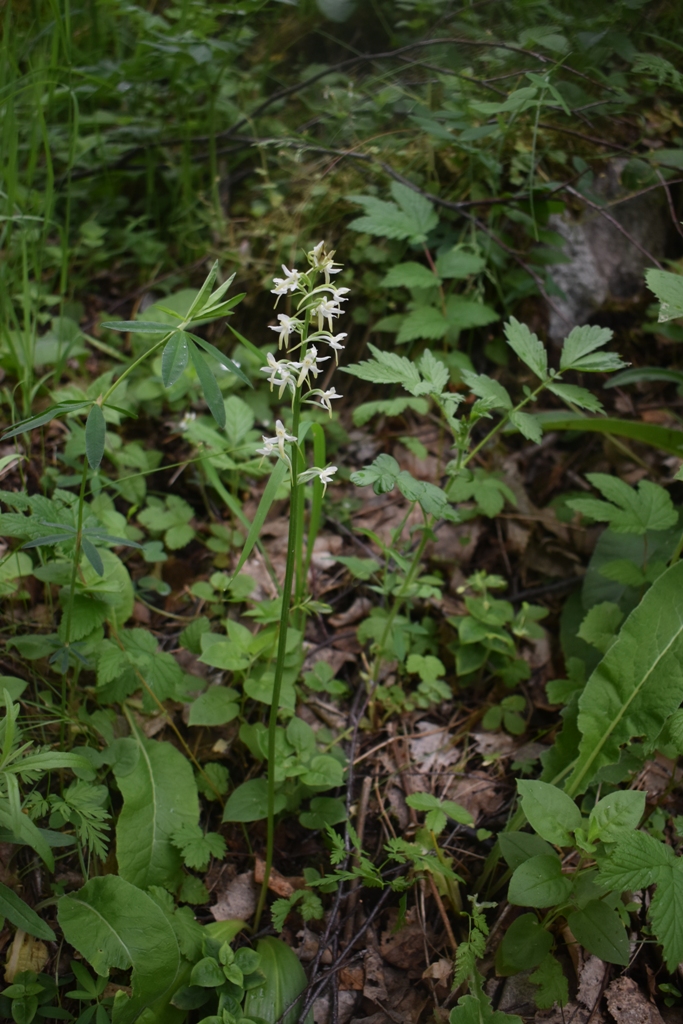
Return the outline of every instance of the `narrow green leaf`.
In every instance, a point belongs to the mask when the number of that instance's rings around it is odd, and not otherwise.
[[[46,941],[56,941],[56,936],[53,930],[39,917],[37,913],[22,900],[14,891],[4,884],[0,882],[0,914],[16,926],[29,934]]]
[[[662,382],[669,382],[683,385],[683,372],[675,369],[652,367],[642,367],[638,368],[631,368],[617,374],[604,384],[604,388],[610,388],[626,386],[637,383]]]
[[[248,532],[237,567],[230,578],[230,582],[236,578],[244,564],[249,557],[260,536],[262,527],[278,491],[288,472],[288,466],[280,459],[273,468],[270,478],[262,495],[256,514]]]
[[[234,361],[224,354],[220,352],[217,348],[201,337],[188,332],[188,336],[198,345],[214,358],[223,368],[228,370],[238,377],[244,383],[249,387],[253,387],[252,383],[242,370]]]
[[[165,387],[170,388],[180,377],[188,365],[189,352],[187,336],[184,332],[175,332],[165,346],[162,355],[162,379]]]
[[[185,317],[186,321],[192,320],[196,314],[200,313],[206,304],[217,276],[219,265],[218,259],[213,264],[205,280],[188,310]]]
[[[618,762],[622,748],[641,736],[648,745],[655,742],[668,718],[683,702],[683,562],[679,562],[667,570],[653,585],[623,624],[617,639],[588,680],[579,700],[578,726],[582,736],[573,772],[566,785],[566,791],[573,796],[584,792],[601,767]]]
[[[87,459],[91,469],[95,471],[99,469],[104,453],[106,434],[106,423],[101,406],[96,402],[91,408],[86,421],[85,432],[85,447]]]
[[[44,412],[38,415],[27,418],[15,424],[8,430],[3,432],[2,439],[6,440],[37,428],[62,415],[67,415],[73,413],[90,405],[90,401],[86,400],[82,402],[70,403],[60,403],[52,406]]]
[[[553,411],[536,413],[535,418],[545,431],[560,430],[596,432],[608,435],[612,434],[641,442],[668,453],[683,457],[683,431],[667,428],[654,424],[610,418],[592,418],[576,413],[560,413]]]
[[[98,550],[86,536],[82,536],[81,541],[81,546],[83,553],[92,567],[96,574],[101,578],[104,574],[104,566],[102,558]]]
[[[101,326],[114,331],[134,333],[161,334],[169,334],[176,329],[168,323],[135,320],[133,321],[117,321],[105,322]]]
[[[225,412],[222,394],[214,376],[208,365],[194,344],[190,344],[189,349],[191,359],[196,371],[207,404],[211,413],[219,426],[225,427]]]

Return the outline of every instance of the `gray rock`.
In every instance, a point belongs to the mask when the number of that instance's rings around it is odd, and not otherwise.
[[[579,217],[568,212],[549,217],[548,227],[560,234],[564,240],[563,250],[568,262],[551,266],[548,271],[554,282],[564,292],[564,297],[553,296],[554,309],[549,307],[549,338],[556,342],[561,341],[573,327],[584,323],[607,303],[621,304],[637,301],[644,292],[644,270],[653,262],[599,211],[586,206]],[[663,256],[669,225],[665,196],[662,190],[653,190],[635,198],[618,201],[629,192],[622,186],[620,177],[627,160],[617,158],[607,163],[603,171],[596,175],[592,191],[597,200],[605,203],[604,209],[642,248],[659,260]]]

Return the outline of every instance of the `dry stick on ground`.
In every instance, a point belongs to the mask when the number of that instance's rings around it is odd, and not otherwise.
[[[356,830],[361,848],[363,843],[368,803],[373,779],[370,775],[366,775],[363,780],[357,816]],[[360,882],[360,878],[355,878],[350,881],[347,905],[347,911],[348,915],[344,932],[344,940],[346,944],[350,943],[353,933],[355,918],[355,912],[358,900]],[[359,864],[360,856],[357,852],[352,859],[355,866]]]

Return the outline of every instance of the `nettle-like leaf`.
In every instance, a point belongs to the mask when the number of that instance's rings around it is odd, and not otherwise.
[[[472,470],[466,469],[460,471],[450,482],[447,489],[448,496],[454,502],[460,502],[474,500],[483,514],[490,518],[497,516],[502,510],[506,500],[516,507],[517,503],[516,496],[498,474],[489,472],[479,467]]]
[[[519,411],[512,411],[509,416],[509,422],[514,427],[526,438],[538,444],[542,441],[543,431],[541,423],[537,417],[533,415]]]
[[[667,570],[653,585],[623,624],[616,640],[592,674],[579,698],[578,727],[581,739],[573,771],[564,788],[572,795],[583,793],[603,766],[619,763],[622,748],[641,737],[649,748],[656,742],[667,720],[683,703],[683,563],[679,562]]]
[[[344,367],[344,371],[362,379],[373,383],[392,384],[398,383],[412,393],[412,388],[420,383],[420,374],[415,364],[408,359],[391,352],[383,352],[371,344],[368,347],[374,358],[360,363]]]
[[[613,338],[613,332],[609,329],[588,325],[574,328],[564,341],[560,361],[560,371],[571,369],[580,372],[611,372],[627,365],[620,358],[617,354],[600,352],[595,351],[608,343]]]
[[[547,389],[568,404],[577,406],[588,411],[598,413],[603,412],[603,405],[591,392],[584,388],[572,384],[556,383],[548,383]]]
[[[595,647],[604,655],[611,646],[615,640],[618,629],[624,617],[622,610],[614,603],[608,601],[593,605],[586,614],[577,633],[578,637]]]
[[[548,366],[547,353],[543,344],[529,328],[512,317],[504,329],[507,342],[520,359],[524,362],[541,381],[545,381],[548,376]]]
[[[619,478],[600,473],[587,474],[587,479],[603,494],[607,501],[587,497],[567,500],[568,506],[598,521],[606,521],[615,532],[642,535],[651,530],[656,531],[669,529],[678,522],[678,514],[668,493],[663,487],[645,480],[639,482],[637,491]]]
[[[417,480],[409,472],[400,470],[399,463],[391,456],[381,453],[370,466],[351,475],[352,482],[358,486],[372,485],[376,494],[387,493],[397,487],[408,501],[417,501],[425,513],[452,522],[459,521],[458,513],[451,505],[445,492],[434,484]]]
[[[211,856],[221,860],[225,856],[226,844],[224,838],[217,833],[204,833],[198,824],[184,822],[171,834],[171,841],[180,851],[184,862],[187,867],[197,870],[205,870],[208,866]]]
[[[395,202],[384,201],[372,196],[354,195],[346,197],[349,201],[363,207],[366,214],[353,220],[349,225],[352,230],[395,239],[406,239],[415,244],[420,244],[425,242],[430,231],[438,225],[438,218],[431,203],[417,192],[395,181],[391,185],[391,193]]]
[[[379,284],[383,287],[402,287],[424,289],[434,287],[441,284],[441,278],[427,267],[422,264],[413,261],[409,261],[392,267]]]
[[[404,344],[417,339],[438,340],[442,338],[447,334],[449,327],[448,321],[440,310],[432,306],[421,306],[413,310],[404,317],[399,328],[396,339],[396,344]]]
[[[368,402],[356,407],[353,412],[353,422],[355,426],[362,426],[368,422],[376,415],[384,415],[390,417],[400,417],[408,408],[422,416],[427,414],[429,407],[427,401],[423,398],[416,398],[400,397],[392,399]]]
[[[443,278],[462,279],[481,272],[485,266],[485,261],[483,257],[456,247],[437,256],[436,265],[437,273]]]
[[[644,833],[631,831],[620,836],[618,843],[609,855],[599,860],[599,882],[606,888],[618,891],[632,891],[646,888],[655,883],[657,887],[649,909],[650,922],[658,941],[662,946],[668,969],[672,972],[683,957],[683,858],[677,857],[671,847]]]
[[[676,274],[652,268],[646,271],[646,280],[648,287],[660,301],[660,309],[658,319],[660,323],[683,317],[683,276]]]
[[[496,380],[484,374],[476,374],[463,368],[460,373],[464,382],[477,397],[484,400],[488,408],[509,411],[513,406],[512,400],[506,389]]]

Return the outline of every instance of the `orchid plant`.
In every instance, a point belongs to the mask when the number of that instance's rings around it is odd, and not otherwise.
[[[273,457],[286,465],[291,484],[288,546],[282,596],[278,642],[268,733],[267,832],[265,872],[256,915],[256,929],[265,903],[274,850],[275,764],[276,731],[292,605],[292,595],[303,593],[304,579],[310,559],[302,559],[304,523],[304,486],[310,482],[317,483],[321,499],[338,469],[332,465],[306,466],[304,446],[307,424],[301,424],[302,405],[317,405],[332,413],[332,402],[341,397],[334,387],[320,387],[318,379],[326,370],[325,363],[332,358],[332,354],[320,355],[323,345],[334,354],[335,365],[347,334],[334,332],[334,321],[343,314],[342,304],[347,301],[348,288],[335,286],[330,279],[344,268],[334,261],[334,251],[327,252],[323,241],[306,254],[310,269],[303,271],[282,267],[284,277],[274,278],[276,306],[282,297],[290,298],[293,314],[277,313],[277,323],[269,328],[278,333],[278,358],[270,352],[262,371],[267,375],[271,390],[277,388],[279,397],[289,396],[291,402],[290,427],[277,418],[274,437],[262,436],[263,445],[256,452],[265,458]],[[314,539],[309,528],[308,542],[309,554]]]

